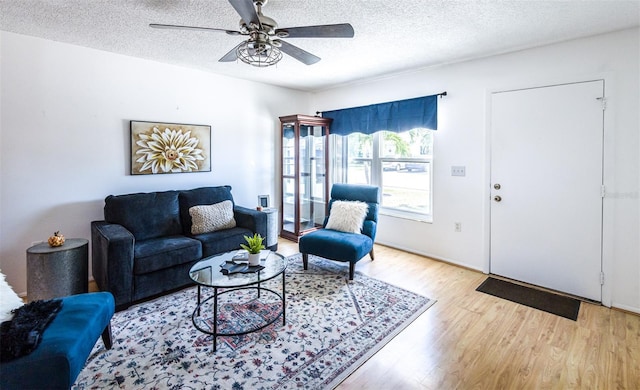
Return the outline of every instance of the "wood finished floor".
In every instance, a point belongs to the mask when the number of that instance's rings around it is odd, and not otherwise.
[[[367,257],[356,264],[356,270],[376,278],[437,300],[435,304],[343,382],[337,389],[640,389],[640,316],[589,303],[582,302],[577,322],[474,291],[487,276],[481,273],[376,244],[374,262]],[[297,243],[280,239],[278,251],[285,256],[298,253]]]
[[[341,390],[366,389],[575,389],[640,389],[640,316],[589,303],[582,302],[577,322],[474,291],[487,276],[482,273],[380,245],[375,245],[375,262],[366,258],[357,263],[356,270],[438,301],[337,387]],[[298,244],[281,238],[277,251],[286,256],[298,253]],[[96,291],[96,285],[92,282],[89,290]]]

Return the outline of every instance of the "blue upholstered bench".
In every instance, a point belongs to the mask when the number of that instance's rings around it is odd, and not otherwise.
[[[111,293],[105,292],[97,292],[70,296],[62,298],[63,302],[62,308],[43,333],[41,342],[36,349],[31,353],[11,361],[0,364],[0,388],[4,390],[15,389],[68,389],[72,386],[83,367],[97,340],[101,335],[106,348],[111,348],[112,343],[110,321],[114,313],[115,308],[114,299]]]

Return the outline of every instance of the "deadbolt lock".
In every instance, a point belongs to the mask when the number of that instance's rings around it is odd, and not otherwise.
[[[495,188],[493,189],[499,190],[501,187],[501,185],[496,183],[493,187]]]
[[[500,202],[502,200],[501,196],[497,195],[495,197],[494,195],[494,199],[496,202]]]

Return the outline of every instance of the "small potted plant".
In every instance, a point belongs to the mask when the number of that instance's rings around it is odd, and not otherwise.
[[[259,265],[260,258],[260,254],[261,250],[266,248],[263,244],[264,238],[260,234],[256,233],[251,237],[243,236],[247,244],[239,244],[243,249],[247,250],[249,254],[248,259],[248,266],[255,266]]]

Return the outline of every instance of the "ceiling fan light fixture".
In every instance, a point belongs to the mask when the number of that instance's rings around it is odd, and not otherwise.
[[[258,40],[256,41],[248,40],[241,43],[237,48],[237,57],[243,62],[250,65],[258,67],[265,67],[273,65],[279,62],[283,57],[281,50],[269,40]]]
[[[234,62],[238,59],[247,64],[257,67],[267,67],[278,63],[282,58],[284,53],[306,65],[316,64],[321,58],[281,39],[286,38],[354,38],[354,29],[349,23],[317,25],[283,28],[279,28],[276,21],[262,13],[262,8],[269,0],[228,0],[240,17],[239,26],[239,31],[216,28],[152,23],[149,27],[204,31],[218,31],[235,36],[239,35],[248,36],[247,40],[242,42],[232,49],[219,59],[219,62]]]

